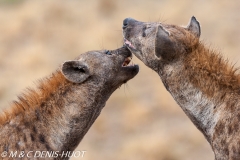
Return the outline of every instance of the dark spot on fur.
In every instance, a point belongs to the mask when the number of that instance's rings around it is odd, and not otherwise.
[[[238,132],[239,128],[239,126],[238,121],[236,124],[236,121],[233,125],[234,131],[237,132]]]
[[[37,133],[36,127],[34,125],[33,127],[33,132],[36,133]]]
[[[15,147],[16,149],[20,149],[18,142],[17,144],[16,142]]]
[[[17,126],[16,125],[16,130],[19,132],[21,132],[21,128]]]
[[[224,100],[226,96],[226,93],[223,93],[220,98],[222,100]]]
[[[232,152],[234,153],[238,152],[237,151],[235,144],[232,148]]]
[[[228,131],[228,135],[231,135],[233,131],[232,128],[232,126],[230,125],[227,130]]]
[[[27,142],[26,134],[24,134],[24,142]]]
[[[237,115],[238,121],[240,121],[240,114]]]
[[[75,124],[80,122],[81,120],[81,118],[80,117],[77,117],[73,118],[73,123]]]
[[[36,120],[39,121],[40,119],[40,114],[38,109],[35,110]]]
[[[235,103],[229,102],[231,103],[226,105],[229,107],[230,111],[235,111]]]
[[[50,146],[47,144],[45,146],[48,151],[52,150]]]
[[[30,125],[30,123],[29,122],[25,122],[24,124],[26,128],[27,126],[27,129]]]
[[[142,37],[146,37],[146,32],[145,34],[146,27],[147,26],[143,27],[142,36]]]
[[[42,102],[40,106],[42,109],[45,105],[44,101],[43,104]]]
[[[224,128],[224,124],[222,122],[218,122],[220,123],[216,123],[218,124],[216,125],[214,135],[215,133],[217,137],[218,136],[222,134],[223,134]]]
[[[50,109],[46,112],[49,112],[47,113],[51,115],[52,113],[52,111]]]
[[[44,135],[40,134],[39,136],[39,140],[42,144],[45,143],[45,139]]]
[[[7,151],[8,152],[9,147],[8,149],[9,146],[5,144],[4,147],[4,151]]]
[[[30,134],[31,140],[31,141],[35,141],[35,138],[33,134]]]
[[[224,153],[225,155],[229,155],[229,151],[227,147],[224,148]]]
[[[223,138],[220,140],[220,143],[223,147],[226,143],[226,142],[225,138],[221,137]]]

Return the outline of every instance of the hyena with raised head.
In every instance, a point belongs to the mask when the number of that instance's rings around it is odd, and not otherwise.
[[[112,93],[124,83],[133,78],[139,71],[138,65],[128,65],[131,60],[132,53],[127,48],[123,47],[112,51],[92,51],[82,54],[74,60],[66,61],[61,68],[56,71],[49,77],[42,80],[36,90],[29,90],[29,92],[21,96],[17,102],[4,114],[0,118],[0,154],[6,152],[5,159],[70,159],[65,155],[62,156],[61,153],[69,153],[75,149],[96,119],[99,115],[106,102]],[[34,157],[36,151],[48,151],[57,152],[51,157]],[[18,153],[13,157],[9,157],[11,153]],[[22,157],[18,154],[24,152],[25,156]]]
[[[123,32],[125,45],[141,60],[149,67],[158,73],[164,85],[176,101],[191,120],[204,135],[211,145],[217,160],[240,160],[240,75],[236,73],[236,69],[220,56],[218,52],[206,47],[199,39],[201,32],[199,23],[194,16],[186,27],[161,23],[147,23],[128,18],[123,21]]]

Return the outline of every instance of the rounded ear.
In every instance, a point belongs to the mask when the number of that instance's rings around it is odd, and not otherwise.
[[[187,29],[191,32],[196,36],[199,38],[201,34],[201,31],[200,24],[196,19],[194,16],[192,16],[190,21],[187,27]]]
[[[87,66],[87,65],[82,62],[78,61],[67,61],[63,63],[61,70],[65,78],[70,81],[74,83],[81,83],[85,81],[90,75],[89,70]]]
[[[170,33],[160,25],[157,28],[157,30],[155,42],[155,53],[158,58],[161,58],[167,60],[167,59],[171,59],[174,53],[174,47],[173,43],[170,38]]]

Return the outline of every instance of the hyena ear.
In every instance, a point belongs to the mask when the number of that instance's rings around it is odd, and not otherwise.
[[[85,81],[90,75],[89,70],[87,66],[87,65],[82,62],[74,60],[75,61],[67,61],[63,63],[61,70],[65,78],[74,83],[81,83]]]
[[[164,59],[166,60],[172,58],[172,57],[174,53],[174,48],[173,43],[170,38],[170,33],[160,25],[159,25],[157,29],[155,44],[155,53],[158,58]]]
[[[194,16],[192,16],[190,21],[187,27],[187,29],[191,32],[196,36],[199,38],[201,34],[201,31],[200,24]]]

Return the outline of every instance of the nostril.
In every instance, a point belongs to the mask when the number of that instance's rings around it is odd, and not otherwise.
[[[123,20],[123,24],[122,28],[124,29],[128,26],[129,20],[131,18],[127,18]]]

